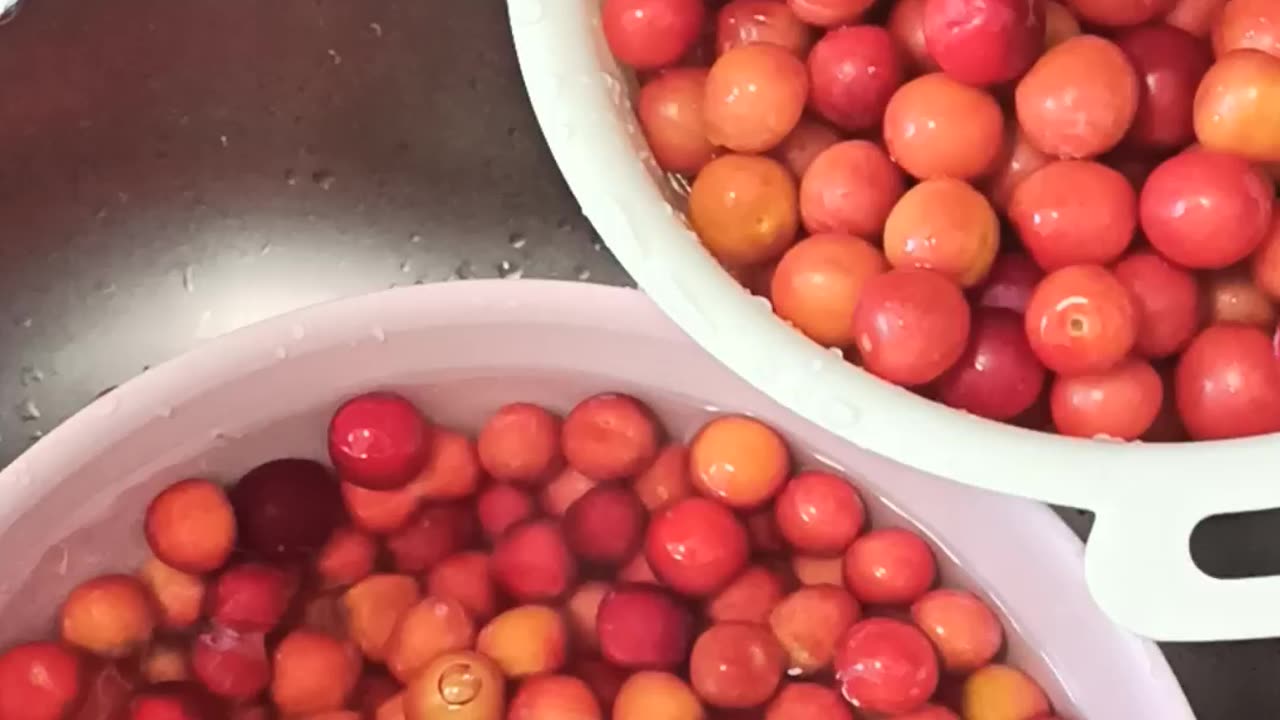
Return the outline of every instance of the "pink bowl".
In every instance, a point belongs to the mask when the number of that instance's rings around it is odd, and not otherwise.
[[[0,473],[0,552],[7,570],[0,578],[0,646],[50,633],[58,600],[78,581],[96,573],[130,570],[145,556],[140,520],[148,498],[173,479],[194,474],[228,480],[262,461],[286,455],[324,459],[326,419],[343,398],[375,387],[403,391],[441,423],[473,429],[495,407],[518,397],[564,411],[584,395],[608,389],[630,392],[651,403],[674,433],[686,435],[712,411],[731,410],[761,416],[786,434],[801,460],[835,466],[856,479],[866,494],[873,523],[916,527],[937,543],[945,581],[980,591],[1001,608],[1012,636],[1009,657],[1043,683],[1066,718],[1179,720],[1194,717],[1157,647],[1118,628],[1094,605],[1085,588],[1081,543],[1045,506],[944,481],[856,448],[777,405],[700,350],[638,292],[583,284],[539,281],[472,281],[394,290],[302,310],[232,333],[126,383],[75,415]]]

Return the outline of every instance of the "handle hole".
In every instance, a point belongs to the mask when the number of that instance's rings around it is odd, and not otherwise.
[[[1265,510],[1215,515],[1203,519],[1191,533],[1191,552],[1193,560],[1200,570],[1217,579],[1232,579],[1263,576],[1280,575],[1280,543],[1276,542],[1280,525],[1280,508]]]

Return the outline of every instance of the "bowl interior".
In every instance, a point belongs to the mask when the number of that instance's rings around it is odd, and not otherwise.
[[[324,460],[327,417],[343,398],[374,387],[403,391],[442,424],[472,431],[497,406],[517,399],[540,403],[562,412],[586,395],[605,390],[628,391],[652,405],[676,439],[686,439],[711,413],[734,410],[762,417],[786,435],[799,465],[834,467],[855,480],[867,500],[873,524],[916,527],[935,542],[945,583],[977,590],[1000,608],[1010,637],[1009,658],[1044,684],[1067,717],[1175,717],[1181,698],[1156,650],[1107,622],[1084,590],[1080,544],[1048,510],[1036,504],[956,485],[853,447],[785,410],[727,371],[672,327],[638,292],[562,283],[489,281],[399,290],[303,311],[231,335],[120,387],[42,441],[0,477],[0,551],[8,569],[0,585],[0,645],[49,633],[60,598],[77,582],[96,573],[131,570],[145,557],[139,519],[149,498],[166,483],[195,474],[228,482],[261,461],[290,455]]]

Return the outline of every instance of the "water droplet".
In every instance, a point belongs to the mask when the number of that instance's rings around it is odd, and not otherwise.
[[[593,235],[590,242],[593,249],[597,251],[600,251],[604,249],[604,243],[602,239],[597,235]]]
[[[859,422],[861,415],[861,410],[845,401],[840,399],[830,399],[826,401],[827,409],[825,415],[830,427],[838,432],[846,432]]]
[[[342,57],[335,49],[331,48],[327,50],[327,52],[331,58],[334,65],[338,65],[342,63]]]
[[[655,157],[652,152],[645,147],[637,151],[637,157],[645,166],[651,175],[656,176],[662,174],[661,168],[659,167]]]
[[[407,259],[402,261],[399,268],[402,273],[409,273],[412,269],[411,261]]]
[[[572,229],[572,222],[569,217],[563,216],[558,219],[556,226],[558,231],[566,231]]]
[[[19,322],[19,325],[24,328],[31,328],[33,325],[33,320],[30,316],[22,318]]]
[[[277,346],[274,353],[276,358],[282,360],[287,359],[289,355],[287,347],[281,346]]]
[[[226,135],[219,135],[219,141],[222,147],[225,148],[229,146],[229,142]]]
[[[474,271],[470,261],[464,260],[457,265],[449,279],[469,279],[474,277]]]
[[[194,276],[194,266],[188,265],[181,270],[181,280],[184,290],[188,293],[193,293],[195,289]]]
[[[273,246],[271,242],[267,241],[269,242],[264,243],[260,249],[259,254],[264,256],[268,254],[271,250]]]
[[[197,325],[194,331],[194,336],[198,338],[207,338],[212,337],[217,334],[212,328],[213,311],[208,309],[202,312]]]
[[[107,282],[100,282],[95,286],[98,293],[105,295],[111,294],[116,291],[117,287],[114,283],[109,281]]]
[[[10,23],[15,19],[22,6],[21,0],[0,0],[0,6],[4,6],[0,11],[0,26]]]
[[[514,232],[509,235],[508,241],[510,246],[515,249],[523,249],[527,243],[527,237],[523,234],[518,232]]]
[[[600,74],[600,79],[609,94],[611,102],[616,106],[623,107],[629,103],[627,89],[623,82],[613,74],[603,70]]]
[[[496,267],[497,273],[499,278],[508,279],[520,279],[523,275],[523,268],[520,266],[508,260],[502,260]]]
[[[44,436],[44,431],[37,429],[32,432],[29,436],[29,441],[32,442],[38,441],[40,439]]]
[[[369,27],[373,32],[376,37],[381,38],[383,35],[383,29],[380,23],[374,22],[369,23]]]
[[[328,190],[332,187],[336,180],[335,176],[330,172],[326,170],[319,170],[313,173],[312,178],[314,183],[324,190]]]
[[[23,387],[28,386],[32,384],[39,383],[44,380],[44,374],[40,369],[33,366],[27,365],[20,368],[20,382]]]
[[[96,400],[88,406],[91,413],[100,416],[108,416],[116,412],[119,404],[116,395],[110,393]]]
[[[292,168],[287,168],[284,173],[284,179],[287,185],[294,186],[297,184],[297,178],[295,170]]]
[[[562,120],[558,127],[558,131],[562,137],[562,142],[569,144],[577,143],[578,129],[578,124],[570,117]]]
[[[306,332],[304,327],[300,324],[293,324],[290,329],[290,334],[294,340],[302,340],[305,336]]]
[[[586,281],[590,279],[591,273],[589,269],[583,266],[578,266],[575,270],[576,279],[580,281]]]
[[[171,418],[174,413],[174,408],[166,406],[159,408],[155,411],[155,415],[160,418],[167,419]]]
[[[70,553],[68,549],[65,545],[59,544],[57,547],[60,552],[56,570],[59,576],[66,576],[69,569],[70,557]]]
[[[666,175],[669,185],[676,193],[679,197],[687,197],[691,191],[692,187],[687,178],[682,175],[672,173]],[[673,212],[676,208],[668,206]]]
[[[370,334],[377,342],[381,343],[386,341],[386,334],[384,329],[380,326],[373,326],[370,330]]]
[[[29,422],[39,420],[42,416],[41,412],[32,399],[25,399],[18,409],[19,417],[24,421]]]

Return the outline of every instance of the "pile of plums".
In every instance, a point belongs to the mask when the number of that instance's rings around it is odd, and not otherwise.
[[[1029,675],[1001,661],[1005,636],[1000,620],[983,598],[965,590],[938,587],[934,552],[921,536],[905,528],[868,528],[863,500],[850,481],[821,468],[797,469],[784,438],[760,420],[735,414],[713,417],[686,444],[669,438],[647,405],[625,394],[599,394],[581,401],[563,419],[536,404],[515,402],[493,412],[475,438],[437,425],[402,395],[377,391],[348,400],[332,416],[327,439],[332,466],[291,457],[261,464],[226,487],[200,477],[178,480],[153,497],[140,524],[152,556],[137,571],[89,578],[70,591],[57,614],[57,638],[18,645],[0,653],[0,720],[602,720],[844,720],[891,715],[901,720],[1055,720],[1044,691]]]
[[[975,415],[1073,436],[1168,441],[1231,438],[1280,431],[1280,370],[1274,345],[1280,289],[1280,220],[1275,187],[1280,174],[1280,0],[604,0],[601,29],[615,58],[640,74],[635,109],[658,166],[689,181],[687,217],[708,252],[748,289],[769,299],[776,314],[817,343],[837,349],[874,375]]]

